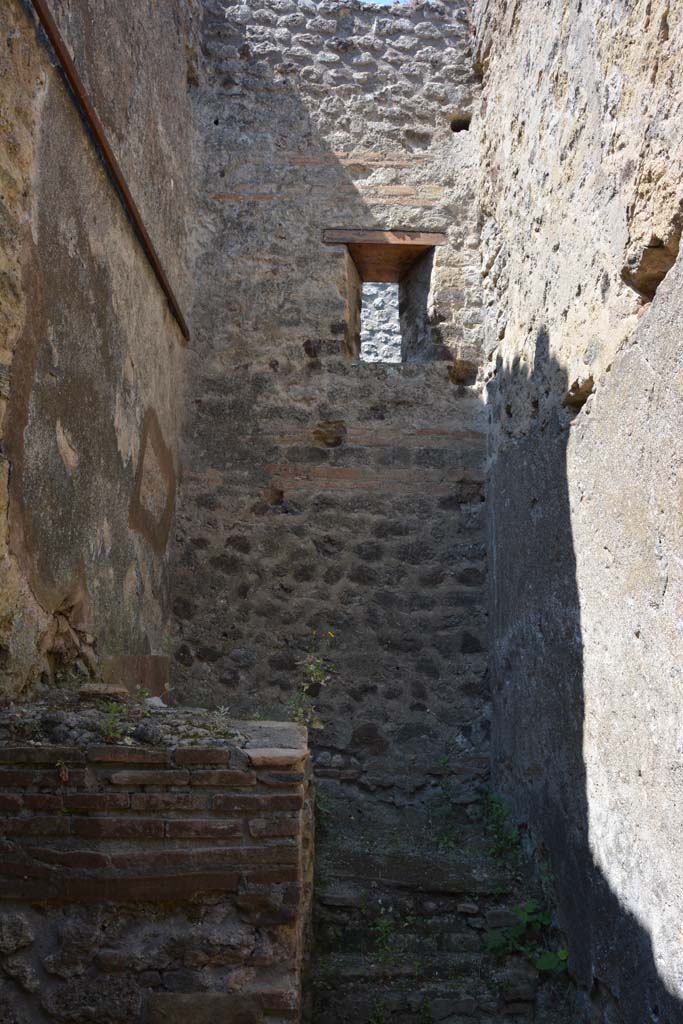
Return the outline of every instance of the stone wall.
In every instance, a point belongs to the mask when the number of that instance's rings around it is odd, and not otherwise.
[[[399,317],[399,297],[397,284],[376,283],[364,283],[362,291],[361,326],[361,357],[362,361],[387,362],[401,362],[401,333]]]
[[[617,1019],[630,1023],[679,1021],[683,1012],[683,980],[678,933],[682,894],[679,867],[680,801],[675,780],[680,770],[680,705],[681,524],[679,480],[681,267],[675,264],[681,221],[681,77],[682,11],[666,2],[505,4],[493,0],[477,4],[479,62],[484,84],[481,116],[476,126],[482,157],[483,265],[487,290],[486,344],[492,424],[490,477],[491,653],[496,781],[511,795],[519,818],[529,822],[539,845],[550,854],[564,924],[570,939],[572,969],[591,995],[576,1019]]]
[[[471,186],[473,155],[467,132],[452,133],[449,120],[453,111],[470,108],[474,85],[467,57],[470,38],[463,7],[420,6],[383,11],[362,5],[282,6],[206,3],[203,29],[204,79],[197,103],[205,138],[204,245],[199,261],[201,284],[194,310],[198,341],[191,354],[193,418],[186,447],[176,611],[179,642],[174,653],[178,696],[218,703],[288,701],[297,653],[315,628],[297,616],[298,649],[269,663],[282,646],[280,614],[292,619],[291,600],[316,601],[311,583],[324,572],[308,527],[293,521],[299,476],[314,490],[341,488],[352,502],[367,465],[397,464],[390,478],[413,490],[411,466],[418,465],[449,487],[449,466],[477,473],[481,454],[465,455],[456,441],[462,431],[481,437],[479,402],[449,384],[448,365],[409,375],[355,364],[342,358],[346,294],[345,247],[324,246],[321,235],[327,226],[401,226],[448,231],[450,244],[439,249],[450,285],[447,307],[456,351],[478,349],[480,312],[474,287],[477,238]],[[378,430],[398,393],[409,410],[422,387],[435,387],[434,409],[423,426],[456,431],[423,446],[445,448],[416,462],[409,452],[382,454],[387,442]],[[269,535],[285,531],[298,547],[278,570],[265,571],[266,560],[282,561],[279,544]],[[446,159],[456,155],[461,169],[458,192]],[[449,302],[456,290],[467,306]],[[471,488],[462,502],[480,501]],[[412,74],[424,85],[406,85]]]
[[[182,411],[183,338],[89,136],[28,4],[7,0],[0,14],[0,110],[3,243],[0,265],[0,696],[14,695],[41,678],[48,682],[75,661],[83,673],[132,669],[139,675],[145,664],[131,658],[167,655],[168,571],[166,548],[171,531],[178,472],[177,443]],[[191,294],[189,236],[192,129],[188,89],[195,76],[193,4],[186,0],[162,4],[88,2],[51,5],[182,306],[186,308]]]
[[[459,383],[456,361],[479,359],[478,240],[473,190],[475,154],[468,130],[452,131],[451,120],[466,121],[476,92],[465,4],[373,8],[357,3],[213,3],[204,3],[202,83],[196,101],[205,146],[199,290],[193,312],[197,343],[192,350],[192,416],[184,458],[187,467],[179,511],[174,670],[176,700],[227,706],[239,716],[300,717],[312,724],[318,786],[328,825],[320,845],[320,885],[333,917],[318,903],[317,986],[338,952],[347,958],[315,1005],[315,1021],[369,1018],[388,987],[380,969],[369,965],[340,903],[349,885],[355,902],[366,892],[373,919],[395,891],[382,866],[401,864],[422,894],[430,892],[429,871],[414,869],[407,843],[421,841],[436,850],[442,827],[430,827],[429,812],[440,798],[445,758],[463,826],[485,787],[488,762],[483,510],[485,412],[480,393]],[[432,323],[449,360],[388,367],[349,359],[343,351],[348,299],[346,249],[323,244],[324,229],[353,227],[446,231],[449,240],[436,251],[430,302]],[[394,998],[394,1020],[416,1021],[431,987],[455,999],[457,985],[443,986],[431,957],[417,970],[412,956]],[[463,855],[468,882],[476,873],[474,847]],[[350,944],[336,950],[333,929],[347,929]]]
[[[238,723],[221,715],[117,705],[88,709],[64,703],[16,708],[0,717],[0,810],[3,814],[0,877],[0,1019],[6,1024],[101,1020],[102,1024],[238,1021],[242,1024],[278,1024],[299,1020],[301,968],[308,931],[312,866],[312,819],[305,731],[294,725]]]

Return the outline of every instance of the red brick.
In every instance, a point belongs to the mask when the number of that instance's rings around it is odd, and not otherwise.
[[[136,793],[131,795],[131,810],[139,812],[153,813],[175,811],[179,812],[188,811],[206,811],[208,807],[208,796],[201,794],[184,791],[177,793]]]
[[[262,816],[270,812],[300,810],[303,805],[303,794],[279,794],[256,795],[218,794],[213,796],[212,806],[215,812],[226,815],[233,815],[239,813],[252,813],[256,816]]]
[[[213,819],[206,820],[192,819],[175,819],[166,822],[166,834],[168,838],[192,838],[196,837],[217,838],[237,838],[243,836],[243,826],[241,821],[224,821]]]
[[[40,788],[60,789],[65,784],[60,781],[59,770],[56,766],[53,770],[19,769],[6,769],[0,770],[0,789],[7,788],[18,788],[25,789],[33,787]],[[85,771],[69,769],[68,785],[73,786],[79,786],[85,783]]]
[[[54,896],[51,880],[47,879],[29,879],[24,875],[20,877],[3,878],[0,887],[0,900],[14,900],[20,902],[44,902]]]
[[[264,989],[263,991],[255,993],[253,997],[258,1005],[266,1012],[284,1011],[291,1010],[296,1011],[298,1003],[298,991],[294,989],[282,989],[281,991]]]
[[[248,883],[254,885],[268,885],[266,886],[298,882],[299,876],[299,872],[297,867],[276,867],[278,868],[247,870],[243,873],[243,883]]]
[[[70,876],[60,872],[57,876],[53,868],[25,859],[14,861],[3,859],[0,863],[0,900],[15,899],[28,901],[97,903],[104,902],[174,902],[193,899],[206,893],[236,893],[240,882],[240,873],[232,870],[191,870],[153,875],[138,872],[119,876],[110,874]],[[66,855],[69,851],[54,851]]]
[[[241,892],[236,899],[236,905],[243,919],[259,927],[295,923],[297,916],[297,908],[284,905],[274,893],[256,892],[249,893]]]
[[[86,903],[113,902],[175,902],[192,899],[206,893],[235,893],[241,876],[236,871],[221,871],[189,872],[151,876],[144,874],[126,876],[63,878],[52,898],[60,900]]]
[[[184,748],[179,748],[174,751],[173,757],[176,765],[228,765],[230,762],[230,750],[225,748],[211,748],[188,747]]]
[[[289,905],[297,905],[301,901],[302,895],[302,886],[299,884],[290,884],[283,892],[283,902]]]
[[[89,851],[69,849],[59,849],[39,847],[31,844],[30,853],[32,859],[46,863],[68,867],[72,869],[90,871],[110,867],[110,859],[107,854],[97,851]]]
[[[115,772],[111,774],[111,783],[115,785],[144,786],[183,786],[189,783],[189,772],[185,770],[172,770],[135,770]]]
[[[170,755],[167,751],[131,746],[110,746],[105,745],[87,748],[87,758],[89,762],[108,763],[141,764],[164,766],[170,766]]]
[[[48,878],[52,877],[52,869],[44,864],[39,863],[27,854],[26,848],[16,843],[3,843],[2,855],[0,859],[0,875],[4,878],[16,877],[33,879]],[[6,899],[7,897],[4,890],[4,885],[0,884],[0,897]],[[35,848],[32,844],[30,848],[32,855]]]
[[[80,748],[55,746],[15,746],[0,748],[0,762],[15,764],[50,764],[56,767],[59,762],[81,765],[86,761],[84,755]]]
[[[0,794],[0,813],[7,813],[11,814],[20,811],[22,804],[22,798],[18,796],[4,794]]]
[[[251,764],[257,767],[275,769],[279,768],[290,769],[299,765],[307,757],[307,753],[304,749],[281,748],[252,748],[245,751]]]
[[[129,809],[131,798],[128,794],[105,792],[96,793],[64,794],[62,800],[66,811],[72,813],[103,812]]]
[[[300,824],[298,818],[294,817],[282,817],[262,818],[250,820],[248,825],[250,833],[254,838],[295,836],[300,832]]]
[[[0,832],[6,836],[63,836],[69,834],[69,819],[65,816],[42,816],[34,815],[27,818],[20,818],[4,819],[0,824]]]
[[[71,834],[83,838],[164,838],[164,822],[154,819],[128,818],[103,818],[78,818],[72,819]]]
[[[114,867],[123,871],[132,867],[140,871],[147,871],[151,874],[161,873],[166,870],[178,871],[187,870],[204,870],[221,867],[228,865],[232,868],[241,865],[245,866],[267,864],[289,865],[297,863],[299,854],[297,846],[280,844],[269,846],[198,847],[194,845],[183,849],[172,849],[167,846],[155,849],[139,849],[133,852],[111,853],[111,862]]]
[[[235,770],[220,770],[192,771],[190,779],[191,786],[230,787],[248,787],[256,785],[256,778],[252,773]]]
[[[23,803],[26,810],[39,811],[59,812],[63,810],[63,800],[62,795],[41,793],[35,794],[28,793],[23,795]]]
[[[258,774],[258,781],[269,787],[287,787],[298,788],[304,781],[305,777],[303,773],[299,772],[269,771],[271,772],[263,772]]]

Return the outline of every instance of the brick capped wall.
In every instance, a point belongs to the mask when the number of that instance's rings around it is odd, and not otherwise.
[[[91,742],[83,747],[50,743],[54,713],[39,708],[2,717],[0,730],[11,717],[13,734],[0,751],[0,965],[0,1021],[6,1024],[52,1021],[97,1021],[108,1024],[230,1020],[250,1024],[300,1020],[300,970],[307,933],[312,847],[308,760],[304,730],[296,726],[229,723],[188,712],[155,713],[151,728],[163,730],[157,745]],[[78,731],[92,734],[93,716],[106,726],[108,712],[93,712],[87,717],[71,714]]]

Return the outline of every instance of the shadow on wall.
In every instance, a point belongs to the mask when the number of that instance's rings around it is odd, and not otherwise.
[[[681,1024],[683,1004],[666,989],[657,969],[650,936],[620,900],[594,861],[590,847],[586,768],[583,753],[585,715],[582,629],[567,475],[568,422],[549,397],[559,384],[567,394],[567,375],[550,354],[548,331],[541,327],[537,334],[533,371],[517,363],[506,369],[499,360],[494,385],[489,387],[493,436],[499,440],[492,467],[488,502],[495,511],[489,526],[492,651],[491,658],[494,711],[494,760],[497,786],[513,798],[523,791],[524,812],[544,855],[549,855],[571,952],[571,971],[589,993],[580,1021],[619,1021],[625,1024]],[[619,979],[615,1007],[610,993],[596,978]],[[530,416],[529,430],[516,426]]]
[[[242,540],[238,551],[233,534],[245,523],[260,534],[279,531],[304,488],[331,491],[333,480],[356,471],[367,454],[343,445],[325,450],[310,434],[316,423],[346,420],[348,411],[340,396],[340,380],[351,373],[346,362],[332,375],[325,368],[342,359],[348,286],[344,248],[323,245],[323,229],[334,226],[399,227],[456,233],[462,220],[462,199],[439,199],[433,209],[394,198],[365,199],[358,186],[377,173],[378,160],[370,141],[379,130],[349,102],[347,87],[334,89],[330,71],[309,82],[298,65],[284,60],[274,68],[260,58],[243,27],[207,5],[204,18],[205,81],[198,99],[198,120],[204,127],[205,149],[198,287],[192,318],[195,341],[189,353],[193,395],[185,439],[183,491],[179,514],[179,545],[175,580],[177,635],[175,670],[177,699],[219,705],[246,698],[252,707],[255,692],[265,706],[282,706],[291,695],[297,659],[305,655],[312,629],[338,628],[351,632],[361,615],[353,604],[342,605],[311,585],[321,559],[308,535],[298,541],[288,533],[277,555],[277,567],[289,558],[300,573],[290,599],[263,565],[271,550],[267,541]],[[414,115],[391,109],[380,171],[406,180]],[[380,424],[385,413],[385,400],[374,400],[370,379],[363,378],[353,391],[357,417]],[[377,652],[380,681],[390,687],[396,668],[393,650]],[[376,110],[376,92],[360,96],[368,111]],[[295,650],[289,659],[282,659],[282,634]],[[439,140],[455,138],[442,119]],[[376,646],[374,634],[364,622],[369,642]],[[306,105],[319,110],[319,125]]]

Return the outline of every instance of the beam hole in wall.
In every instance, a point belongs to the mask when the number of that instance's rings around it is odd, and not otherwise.
[[[450,127],[452,132],[457,133],[469,130],[471,122],[471,116],[467,115],[458,115],[451,118]]]
[[[428,311],[428,305],[435,248],[445,243],[447,237],[439,232],[367,229],[328,229],[324,234],[325,244],[345,246],[347,301],[345,342],[347,355],[365,362],[393,363],[430,361],[439,357],[442,346],[434,345]]]

